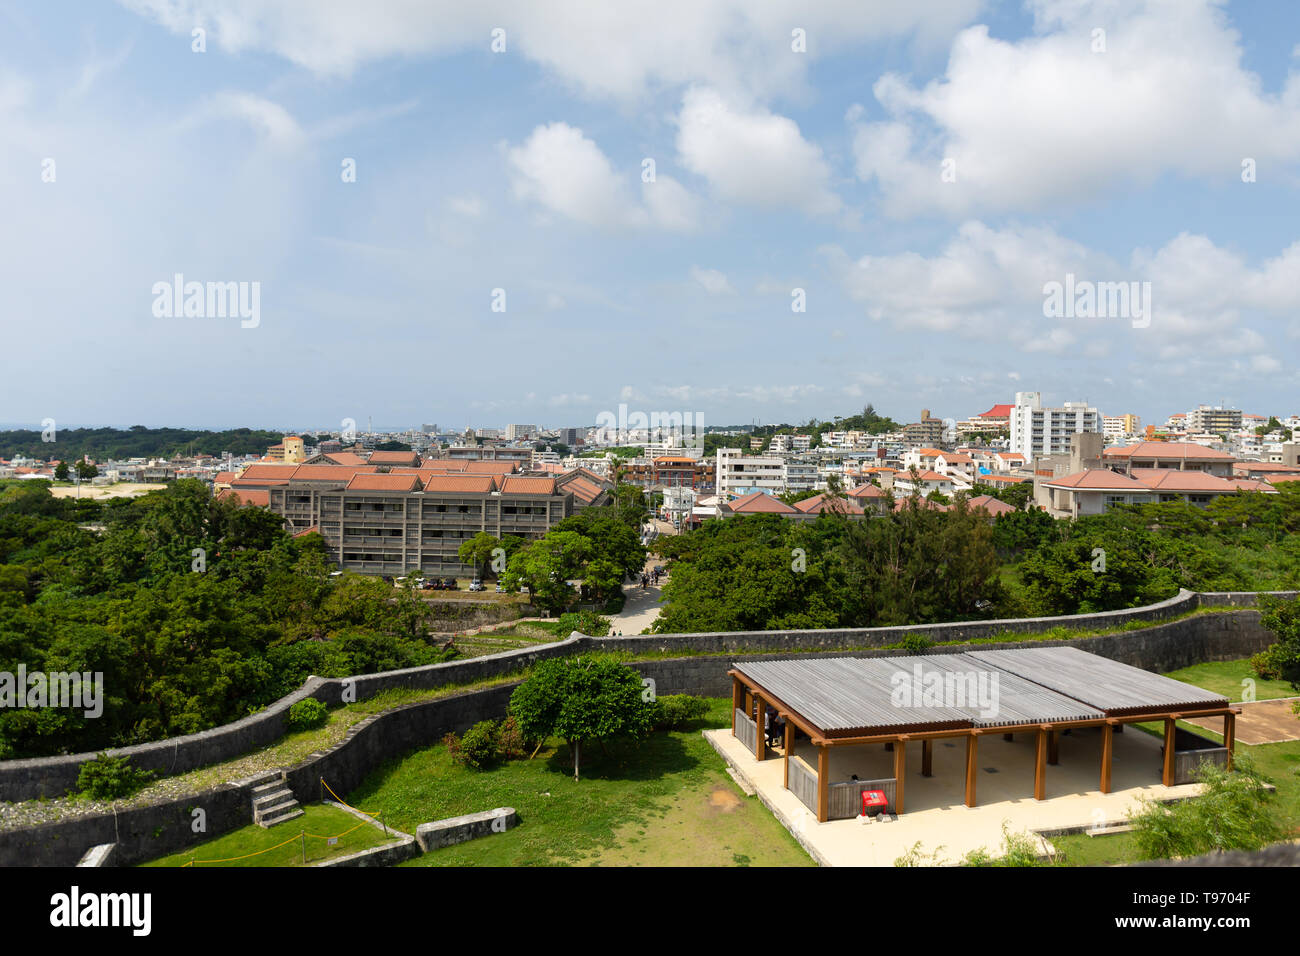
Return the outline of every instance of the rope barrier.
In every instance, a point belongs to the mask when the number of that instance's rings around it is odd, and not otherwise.
[[[278,845],[248,854],[230,858],[203,860],[192,859],[188,862],[183,864],[181,868],[194,867],[199,864],[211,864],[233,862],[258,856],[281,848],[291,843],[306,837],[325,840],[336,840],[368,824],[363,821],[354,826],[334,836],[319,835],[300,831],[300,834]],[[324,779],[320,778],[321,783],[330,793],[338,803],[347,808],[363,815],[374,818],[381,816],[382,812],[371,813],[352,807],[336,794]]]

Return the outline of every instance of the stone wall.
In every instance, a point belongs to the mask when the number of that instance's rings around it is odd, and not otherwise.
[[[563,641],[478,658],[343,679],[310,678],[301,688],[251,717],[196,734],[110,751],[115,755],[131,756],[133,765],[167,777],[219,762],[271,745],[285,734],[288,707],[308,696],[332,706],[341,703],[348,689],[353,700],[363,700],[385,689],[400,688],[430,689],[465,684],[518,673],[542,659],[590,650],[648,653],[720,654],[817,648],[824,652],[878,648],[901,641],[907,634],[920,634],[935,642],[965,641],[1010,633],[1037,633],[1060,626],[1076,629],[1104,629],[1138,621],[1162,622],[1202,607],[1249,607],[1255,603],[1256,593],[1197,593],[1183,590],[1177,597],[1145,607],[1083,615],[878,628],[741,632],[602,638],[575,636]],[[80,765],[96,754],[83,754],[0,762],[0,800],[12,801],[62,796],[74,788]],[[1189,658],[1170,648],[1136,666],[1163,669],[1182,666],[1168,661],[1223,658]]]

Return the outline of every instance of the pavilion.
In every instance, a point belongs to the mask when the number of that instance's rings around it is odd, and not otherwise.
[[[770,755],[764,725],[772,716],[785,725],[777,748],[785,762],[784,783],[822,822],[858,815],[863,790],[884,791],[893,813],[903,813],[907,743],[921,742],[921,776],[931,777],[934,740],[965,740],[965,806],[976,807],[976,776],[980,736],[991,734],[1035,734],[1034,798],[1045,800],[1047,766],[1058,763],[1058,735],[1079,728],[1101,728],[1100,792],[1111,792],[1113,736],[1129,723],[1164,721],[1161,779],[1165,787],[1193,781],[1196,765],[1205,760],[1232,767],[1235,715],[1242,711],[1220,695],[1068,646],[1050,647],[897,657],[848,657],[740,662],[733,665],[733,734],[760,762]],[[893,752],[893,778],[833,782],[830,778],[830,748],[882,745]],[[1178,719],[1223,716],[1223,744],[1175,727]],[[816,754],[816,771],[794,754],[796,738],[807,737]]]

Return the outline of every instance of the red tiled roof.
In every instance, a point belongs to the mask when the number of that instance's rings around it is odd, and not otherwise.
[[[1145,441],[1132,445],[1105,449],[1102,454],[1104,458],[1125,459],[1198,460],[1231,461],[1235,460],[1233,455],[1197,444],[1184,442],[1162,442]]]
[[[591,502],[598,498],[606,489],[585,478],[578,477],[567,482],[561,487],[563,491],[572,493],[578,498],[585,502]]]
[[[236,477],[236,473],[229,471],[223,471],[217,473],[214,478],[214,483],[228,484],[231,481]]]
[[[494,476],[462,475],[441,474],[443,475],[432,475],[424,481],[424,489],[426,493],[433,492],[471,494],[487,494],[497,489]]]
[[[1089,469],[1045,482],[1046,486],[1083,490],[1109,490],[1133,492],[1145,492],[1150,490],[1147,486],[1124,475],[1105,469]]]
[[[294,464],[273,464],[255,463],[248,466],[240,475],[240,480],[248,482],[253,481],[262,481],[287,480],[299,466]]]
[[[1157,469],[1135,468],[1130,471],[1133,478],[1152,489],[1167,492],[1217,492],[1224,493],[1236,490],[1235,486],[1227,480],[1201,472],[1172,469]]]
[[[346,486],[346,490],[353,491],[397,491],[408,492],[421,490],[421,483],[419,477],[414,474],[367,474],[363,473],[354,475]]]
[[[374,451],[370,455],[368,460],[370,464],[385,464],[413,466],[419,464],[419,455],[413,451]]]
[[[518,468],[517,462],[506,460],[469,460],[465,472],[472,474],[508,475],[514,473]]]
[[[1256,491],[1268,493],[1275,493],[1273,487],[1267,482],[1260,480],[1237,478],[1227,480],[1232,484],[1240,491]],[[1300,475],[1288,476],[1292,480],[1300,480]]]
[[[501,480],[501,491],[503,495],[554,495],[556,479],[552,477],[538,477],[511,475],[506,475]]]
[[[312,526],[302,530],[293,534],[292,538],[300,538],[310,534],[319,532],[319,526]]]
[[[1282,483],[1300,480],[1300,474],[1274,474],[1268,479],[1269,483],[1274,485]]]
[[[1244,474],[1251,472],[1265,473],[1300,474],[1300,468],[1276,462],[1244,461],[1236,461],[1233,466],[1234,472]]]
[[[352,466],[329,464],[322,464],[308,465],[304,464],[298,466],[290,478],[295,481],[330,481],[347,483],[359,469]]]
[[[848,491],[848,495],[855,498],[884,498],[886,493],[879,487],[869,483],[858,486]]]
[[[953,463],[973,463],[973,459],[969,455],[953,452],[944,452],[941,456],[946,462]]]
[[[234,499],[239,505],[269,506],[269,489],[230,488],[222,491],[217,495],[219,500]]]
[[[989,410],[976,416],[980,418],[1009,418],[1014,407],[1011,403],[1005,404],[996,404]]]
[[[984,509],[994,516],[1015,511],[1014,507],[991,496],[985,495],[971,497],[967,502],[972,509]]]
[[[366,463],[362,457],[354,453],[348,452],[332,452],[324,454],[324,457],[338,465],[345,465],[349,466],[358,465],[362,465]]]
[[[851,498],[832,498],[823,493],[794,503],[794,508],[802,512],[812,514],[820,514],[826,511],[838,511],[842,513],[857,514],[863,514],[863,507]]]
[[[767,513],[790,514],[798,513],[796,509],[774,497],[762,491],[755,491],[727,503],[723,506],[733,513]]]

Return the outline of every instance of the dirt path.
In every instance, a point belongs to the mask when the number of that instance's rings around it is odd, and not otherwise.
[[[1243,712],[1236,717],[1235,730],[1236,741],[1250,745],[1281,742],[1300,739],[1300,718],[1292,712],[1292,707],[1300,698],[1285,698],[1241,704]],[[1206,718],[1187,722],[1221,734],[1223,729],[1223,718]]]

